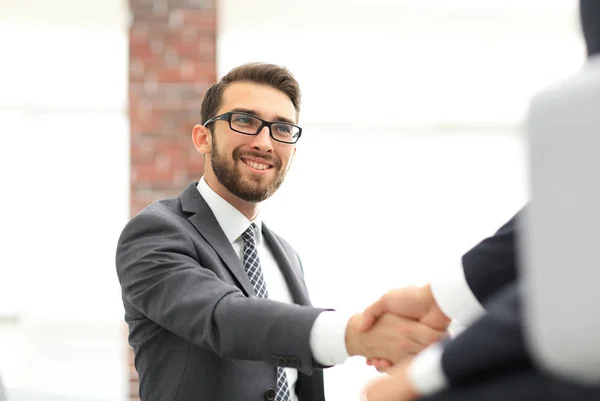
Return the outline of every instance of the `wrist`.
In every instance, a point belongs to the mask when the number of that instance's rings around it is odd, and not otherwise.
[[[451,323],[451,319],[442,311],[437,302],[433,294],[430,283],[421,288],[421,295],[424,299],[424,302],[429,305],[427,313],[420,319],[421,322],[428,325],[433,328],[439,330],[446,330]]]
[[[361,324],[362,320],[362,314],[354,314],[348,321],[346,329],[345,338],[346,348],[349,356],[361,355],[360,344],[359,338],[360,332],[359,328]]]
[[[403,400],[409,401],[417,399],[421,395],[417,388],[412,381],[410,377],[409,371],[410,367],[414,360],[414,359],[405,364],[400,369],[400,381],[402,384],[402,388]]]

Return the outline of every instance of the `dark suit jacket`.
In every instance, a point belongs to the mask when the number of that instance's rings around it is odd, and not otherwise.
[[[529,353],[529,348],[524,335],[521,309],[522,295],[518,283],[511,283],[490,299],[487,305],[487,313],[452,341],[446,341],[442,358],[442,366],[450,382],[451,388],[422,400],[423,401],[503,401],[508,400],[531,401],[585,401],[600,400],[600,386],[586,386],[559,378],[538,367]]]
[[[276,382],[276,365],[297,368],[299,372],[297,392],[301,400],[324,400],[322,368],[313,360],[309,344],[309,336],[314,320],[323,310],[311,308],[299,258],[289,244],[263,225],[263,235],[278,262],[297,305],[256,298],[241,262],[210,209],[193,182],[177,197],[153,203],[128,222],[119,239],[116,256],[116,265],[125,311],[125,319],[129,326],[129,342],[135,351],[135,365],[140,377],[140,396],[143,401],[225,401],[273,399]]]
[[[442,367],[452,386],[458,386],[509,370],[531,366],[522,330],[519,294],[517,279],[519,267],[518,243],[520,218],[526,211],[526,206],[506,223],[492,236],[482,241],[463,256],[463,267],[468,284],[476,297],[486,309],[487,313],[452,341],[445,341],[442,359]]]
[[[463,265],[467,281],[474,294],[488,312],[453,340],[445,340],[442,358],[442,368],[452,387],[470,390],[444,393],[449,396],[432,397],[431,400],[471,399],[476,394],[490,394],[480,399],[495,400],[494,396],[512,400],[519,393],[520,389],[507,384],[527,382],[534,388],[553,389],[555,394],[571,394],[574,401],[581,394],[595,394],[595,399],[600,399],[600,388],[587,388],[559,380],[540,371],[531,356],[524,330],[521,306],[523,295],[518,278],[520,267],[520,257],[518,248],[521,216],[528,211],[526,206],[491,237],[484,240],[463,256]],[[528,393],[522,395],[524,400],[535,399],[559,399],[540,396],[548,391],[538,391],[537,395]],[[503,387],[500,378],[509,376],[514,378]],[[480,383],[490,383],[488,388]]]
[[[463,255],[462,262],[467,282],[472,291],[481,304],[485,306],[488,300],[504,286],[515,281],[517,276],[518,264],[517,245],[519,240],[518,229],[520,218],[526,210],[526,206],[514,216],[492,236],[485,239]]]
[[[445,341],[442,357],[442,365],[444,372],[452,387],[456,387],[474,383],[487,378],[505,374],[517,370],[531,367],[531,360],[527,351],[523,331],[520,304],[519,288],[516,282],[506,286],[495,295],[491,297],[487,305],[487,313],[454,339]]]

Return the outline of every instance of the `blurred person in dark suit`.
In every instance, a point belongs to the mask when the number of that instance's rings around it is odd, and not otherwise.
[[[593,287],[597,280],[597,237],[593,223],[599,220],[596,201],[600,197],[594,183],[598,181],[598,159],[589,151],[598,149],[593,144],[600,126],[598,115],[600,108],[600,2],[593,0],[580,0],[581,20],[589,58],[583,70],[576,76],[562,85],[544,92],[533,100],[529,117],[529,132],[532,143],[533,196],[540,195],[521,217],[525,216],[527,236],[518,242],[525,242],[526,269],[517,268],[520,277],[502,285],[497,291],[492,291],[485,306],[487,311],[454,340],[446,339],[422,352],[412,362],[391,368],[385,361],[372,361],[380,370],[388,370],[390,376],[372,381],[365,394],[369,401],[393,401],[421,399],[431,401],[478,400],[600,400],[600,360],[597,330],[600,326],[597,310],[598,298]],[[366,323],[374,320],[380,312],[402,311],[398,305],[403,289],[385,295],[372,309]],[[421,306],[422,319],[435,317],[442,307],[435,298]],[[482,275],[488,263],[496,263],[493,258],[480,260]]]
[[[387,313],[369,332],[358,330],[363,314],[347,316],[335,311],[311,307],[300,258],[290,244],[266,226],[259,216],[260,203],[271,196],[282,183],[292,162],[302,130],[297,124],[300,110],[300,91],[297,81],[287,69],[270,64],[252,63],[235,68],[208,90],[201,107],[201,123],[193,127],[192,140],[195,148],[205,158],[205,172],[198,182],[191,183],[178,197],[157,201],[146,208],[128,222],[118,241],[116,264],[129,331],[129,341],[135,352],[135,366],[140,378],[141,401],[243,400],[314,401],[324,400],[322,368],[343,362],[352,355],[380,358],[387,355],[398,363],[439,339],[444,333],[412,320]],[[289,204],[290,213],[302,205]]]
[[[362,329],[369,329],[383,313],[391,313],[417,320],[439,330],[446,329],[452,320],[468,327],[488,315],[491,302],[497,294],[514,285],[516,279],[519,262],[515,248],[519,245],[519,225],[527,208],[526,206],[492,235],[479,243],[462,256],[461,262],[423,287],[412,287],[393,290],[387,293],[365,311],[365,317]],[[430,347],[416,357],[411,363],[395,367],[384,359],[371,359],[367,361],[382,371],[401,371],[404,376],[412,379],[411,386],[406,386],[411,396],[434,393],[448,386],[455,373],[459,376],[463,374],[460,364],[463,349],[453,353],[457,342],[462,341],[469,336],[469,329],[444,348],[449,339],[443,341]],[[478,351],[477,356],[479,362],[487,362],[495,355]],[[371,386],[376,390],[385,384],[400,384],[390,378],[383,379],[381,384]],[[488,351],[498,351],[495,347]]]

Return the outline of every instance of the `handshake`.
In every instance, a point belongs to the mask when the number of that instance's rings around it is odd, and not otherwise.
[[[345,337],[346,345],[349,355],[360,355],[367,358],[367,363],[374,366],[381,372],[386,371],[391,367],[405,364],[422,350],[446,335],[450,320],[439,308],[428,285],[424,287],[408,287],[390,291],[363,312],[352,316],[348,324]]]

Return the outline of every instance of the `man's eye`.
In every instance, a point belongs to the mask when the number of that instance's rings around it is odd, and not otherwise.
[[[237,123],[250,124],[252,120],[250,117],[242,116],[238,116],[240,117],[236,117],[234,121]]]
[[[274,127],[276,131],[282,134],[291,134],[292,130],[292,127],[288,125],[282,124],[281,125],[277,125]]]

